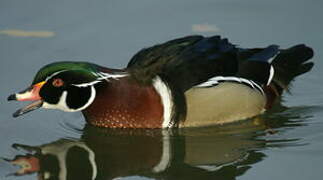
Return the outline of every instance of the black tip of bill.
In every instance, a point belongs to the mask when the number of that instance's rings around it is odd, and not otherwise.
[[[13,114],[12,116],[15,118],[23,114],[24,114],[20,109],[18,110],[14,113]]]
[[[14,94],[10,95],[7,99],[8,101],[17,100],[16,96],[17,95]]]

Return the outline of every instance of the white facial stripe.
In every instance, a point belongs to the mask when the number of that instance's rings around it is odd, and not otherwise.
[[[78,87],[84,87],[91,86],[100,82],[103,80],[105,80],[109,81],[109,79],[116,79],[128,76],[128,74],[124,72],[121,72],[113,74],[101,72],[95,73],[97,72],[92,72],[93,75],[97,76],[97,79],[94,81],[85,83],[77,84],[71,84]],[[47,81],[53,77],[63,72],[70,71],[68,70],[62,70],[57,72],[56,72],[47,77],[45,81]]]
[[[81,87],[85,87],[94,85],[98,83],[102,82],[102,80],[110,81],[108,80],[111,79],[117,79],[128,76],[128,74],[126,73],[116,74],[112,74],[100,72],[98,73],[91,73],[97,76],[98,77],[95,81],[79,84],[71,84],[74,86]]]
[[[163,119],[162,128],[170,128],[173,124],[171,121],[173,113],[173,100],[172,96],[171,91],[167,85],[159,78],[161,77],[156,76],[156,77],[153,81],[153,85],[156,90],[158,93],[160,95],[163,107]]]
[[[67,70],[62,70],[57,72],[56,72],[47,77],[45,81],[47,81],[56,75],[66,71],[69,71]]]
[[[94,87],[95,84],[102,82],[102,80],[110,81],[108,80],[112,78],[114,79],[118,79],[119,78],[128,76],[128,74],[126,73],[113,74],[105,73],[101,72],[97,73],[92,72],[96,77],[97,75],[97,79],[91,82],[84,83],[78,84],[72,84],[70,85],[78,87],[80,88],[84,88],[90,86],[91,86],[91,94],[89,99],[87,103],[83,106],[77,109],[73,109],[67,106],[66,100],[68,93],[67,91],[64,91],[61,96],[57,104],[52,104],[45,102],[44,102],[42,107],[44,108],[51,109],[57,109],[68,112],[74,112],[83,110],[87,108],[94,100],[96,95],[96,91]],[[51,78],[58,74],[69,70],[63,70],[52,74],[51,76],[47,77],[46,81]]]
[[[95,86],[91,86],[91,94],[89,99],[87,103],[83,106],[77,109],[72,109],[67,106],[66,101],[66,100],[68,93],[67,91],[63,91],[63,92],[60,98],[58,103],[56,104],[50,104],[46,102],[44,102],[42,107],[48,109],[57,109],[68,112],[75,112],[83,110],[87,108],[94,100],[96,96],[96,91],[94,87]]]
[[[85,87],[92,86],[96,84],[102,82],[100,80],[96,80],[91,82],[79,84],[70,84],[77,87]]]

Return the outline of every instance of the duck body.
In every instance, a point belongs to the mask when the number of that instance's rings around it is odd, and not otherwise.
[[[85,62],[59,62],[45,66],[38,72],[30,89],[25,92],[10,96],[8,100],[29,100],[26,93],[38,92],[41,103],[40,107],[59,109],[66,111],[82,111],[88,123],[97,126],[111,128],[162,128],[185,127],[197,127],[228,123],[238,121],[258,115],[271,108],[273,104],[281,95],[295,77],[308,71],[313,67],[313,62],[307,62],[313,55],[312,49],[304,45],[299,45],[286,49],[279,49],[277,45],[271,45],[265,48],[244,49],[237,47],[219,36],[208,37],[198,36],[188,36],[141,50],[131,59],[126,68],[121,70],[111,69]],[[47,97],[57,93],[56,101],[48,102]],[[14,114],[19,115],[29,111],[30,109],[20,109]]]

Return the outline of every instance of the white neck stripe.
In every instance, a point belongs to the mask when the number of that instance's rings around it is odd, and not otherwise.
[[[156,76],[157,77],[153,79],[153,85],[156,90],[158,93],[160,95],[163,107],[163,119],[162,128],[170,128],[172,125],[171,121],[173,113],[173,100],[172,96],[171,91],[167,85],[162,81],[160,77]]]

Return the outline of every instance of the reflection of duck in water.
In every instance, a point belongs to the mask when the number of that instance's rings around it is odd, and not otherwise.
[[[67,111],[82,111],[88,122],[93,125],[104,127],[137,128],[157,128],[205,126],[213,124],[222,124],[248,118],[257,115],[270,108],[274,102],[288,86],[295,77],[312,69],[313,63],[306,63],[313,55],[312,49],[303,45],[298,45],[281,51],[275,44],[265,48],[245,49],[239,48],[218,36],[206,38],[201,36],[190,36],[171,41],[142,50],[131,59],[126,69],[119,70],[111,69],[85,62],[61,62],[50,64],[44,67],[37,73],[31,86],[23,92],[12,95],[7,99],[23,101],[35,100],[35,102],[17,111],[13,116],[18,116],[40,107],[56,109]]]
[[[30,173],[37,173],[39,179],[59,180],[92,179],[112,179],[118,177],[141,176],[158,179],[235,179],[235,177],[244,173],[249,167],[249,165],[261,160],[264,155],[249,149],[263,147],[265,143],[262,141],[251,140],[254,135],[252,133],[248,133],[238,136],[214,133],[214,129],[195,130],[182,132],[165,130],[123,130],[99,129],[92,127],[86,127],[81,140],[65,139],[61,139],[50,143],[37,146],[32,146],[15,144],[13,147],[29,151],[29,155],[20,155],[10,161],[12,164],[19,165],[25,164],[15,175],[22,175]]]

